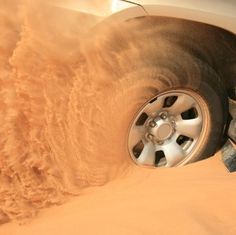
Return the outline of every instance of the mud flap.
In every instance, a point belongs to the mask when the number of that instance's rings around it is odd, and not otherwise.
[[[236,142],[236,102],[233,100],[229,99],[229,108],[232,119],[228,130],[228,135],[230,139],[228,140],[221,150],[222,152],[222,159],[225,165],[229,172],[235,172],[236,170],[236,150],[235,146]]]
[[[231,99],[229,99],[229,108],[230,114],[232,118],[228,131],[228,135],[236,144],[236,101],[235,101]]]
[[[229,139],[223,147],[221,151],[222,151],[222,159],[224,163],[224,164],[230,173],[231,172],[235,172],[236,170],[236,149],[234,144],[233,144]]]

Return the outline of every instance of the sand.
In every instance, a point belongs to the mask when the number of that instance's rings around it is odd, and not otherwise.
[[[133,234],[187,234],[195,232],[195,234],[235,234],[234,218],[235,206],[235,174],[229,174],[221,163],[219,156],[181,168],[152,170],[139,168],[130,160],[126,147],[126,133],[133,115],[144,102],[158,92],[152,89],[154,81],[147,81],[145,68],[139,69],[140,61],[155,55],[155,50],[150,50],[153,42],[148,37],[145,45],[137,37],[144,34],[138,30],[123,35],[122,27],[113,27],[112,34],[108,28],[98,35],[96,29],[88,34],[88,30],[102,19],[93,16],[53,7],[42,1],[25,1],[12,0],[0,2],[0,112],[2,123],[0,127],[0,225],[0,235],[17,234]],[[159,88],[169,83],[163,78],[154,83]],[[169,50],[169,44],[164,40],[159,42],[159,46]],[[152,68],[150,76],[155,73],[156,68]],[[140,47],[144,48],[140,54]],[[135,43],[131,39],[136,39]]]
[[[212,158],[190,165],[184,167],[167,169],[153,170],[148,170],[140,168],[135,168],[125,177],[116,180],[104,186],[91,188],[87,190],[80,196],[61,206],[51,208],[41,211],[38,217],[24,225],[19,225],[15,223],[2,225],[0,229],[0,234],[8,235],[19,234],[29,235],[32,234],[68,234],[72,235],[77,234],[188,234],[220,234],[236,234],[235,216],[236,208],[235,200],[236,196],[235,186],[236,180],[236,173],[229,174],[221,161],[221,156],[218,154]]]

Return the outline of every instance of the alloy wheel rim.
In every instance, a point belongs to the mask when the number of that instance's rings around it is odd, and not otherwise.
[[[128,150],[131,157],[135,163],[141,166],[152,167],[171,167],[181,165],[191,160],[201,143],[206,132],[207,126],[209,126],[209,112],[205,101],[196,92],[188,90],[175,90],[166,92],[165,92],[153,98],[143,105],[133,120],[129,129],[128,140]]]

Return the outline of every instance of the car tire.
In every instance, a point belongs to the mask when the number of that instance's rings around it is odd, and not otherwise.
[[[103,125],[98,128],[103,131],[94,137],[98,151],[107,155],[113,164],[117,163],[124,164],[136,163],[141,166],[155,167],[164,166],[180,166],[211,156],[219,149],[223,136],[227,120],[228,112],[227,94],[225,90],[223,82],[215,70],[208,64],[191,53],[191,50],[182,47],[177,44],[170,41],[166,38],[139,33],[123,34],[117,32],[101,43],[95,53],[100,56],[100,62],[103,61],[103,67],[98,69],[98,76],[103,77],[102,82],[102,86],[98,89],[104,89],[102,101],[106,100],[106,104],[102,106],[104,110],[97,114],[102,120]],[[176,123],[172,126],[169,125],[174,118],[172,114],[167,123],[160,119],[160,114],[164,111],[170,112],[170,107],[161,107],[161,110],[156,110],[154,117],[146,117],[142,124],[146,128],[145,133],[141,135],[140,141],[132,146],[129,143],[133,125],[145,107],[161,96],[168,97],[166,94],[178,100],[181,93],[195,100],[197,105],[197,109],[201,111],[195,115],[202,114],[202,122],[198,138],[187,154],[177,160],[170,163],[165,159],[165,150],[169,158],[175,157],[175,148],[167,148],[162,146],[168,145],[173,136],[172,142],[175,146],[179,137],[171,132],[176,132]],[[152,155],[151,159],[139,162],[139,158],[147,143],[157,146],[161,146],[161,153]],[[156,126],[162,126],[154,130],[154,140],[148,140],[147,134],[150,134],[150,120],[156,120]],[[170,130],[162,135],[163,139],[158,139],[155,134],[159,136],[161,132],[166,128]],[[137,154],[136,147],[141,152]],[[94,66],[101,66],[95,62]]]

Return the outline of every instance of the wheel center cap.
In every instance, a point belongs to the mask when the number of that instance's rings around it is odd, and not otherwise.
[[[156,122],[156,126],[154,127],[149,128],[149,133],[155,137],[153,138],[157,141],[164,141],[168,139],[172,136],[174,132],[174,128],[173,127],[169,121],[159,120]]]
[[[171,125],[168,123],[164,123],[160,125],[155,132],[156,132],[155,135],[158,140],[165,140],[169,138],[169,136],[170,138],[173,132],[173,129]]]

